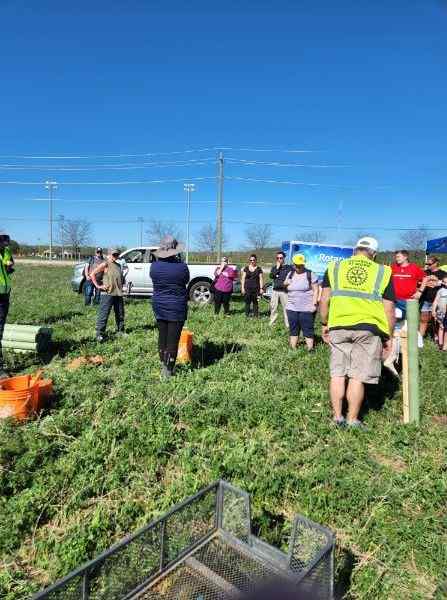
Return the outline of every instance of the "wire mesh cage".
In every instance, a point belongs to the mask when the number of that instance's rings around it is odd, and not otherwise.
[[[136,598],[147,600],[225,600],[242,596],[273,580],[290,584],[300,593],[304,590],[320,600],[331,600],[333,596],[333,567],[335,538],[331,531],[300,516],[295,517],[288,555],[270,546],[251,533],[250,497],[247,493],[223,481],[217,481],[176,506],[160,518],[128,537],[58,582],[34,596],[32,600],[124,600]]]

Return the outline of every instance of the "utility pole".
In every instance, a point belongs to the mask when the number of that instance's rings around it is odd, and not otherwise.
[[[57,182],[47,180],[45,183],[45,188],[48,189],[49,195],[49,260],[52,260],[53,254],[53,190],[57,189]]]
[[[139,217],[138,216],[137,221],[139,224],[139,246],[142,247],[143,245],[143,221],[144,223],[143,217]]]
[[[195,191],[195,184],[185,183],[184,186],[184,192],[185,190],[187,195],[186,216],[186,262],[188,265],[189,261],[190,237],[190,223],[191,201],[191,193]]]
[[[60,223],[59,222],[60,233],[59,231],[61,246],[61,258],[63,261],[64,257],[65,245],[64,234],[65,236],[64,229],[64,215],[59,215],[59,219]]]
[[[218,185],[217,208],[217,216],[216,239],[217,259],[217,263],[221,264],[222,252],[223,228],[223,199],[224,177],[224,159],[223,154],[224,153],[220,152],[218,162]]]

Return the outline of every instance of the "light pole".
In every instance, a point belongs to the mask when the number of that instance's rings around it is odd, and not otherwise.
[[[187,197],[186,221],[186,263],[190,262],[189,261],[190,233],[190,222],[191,196],[191,192],[195,192],[195,184],[189,183],[184,183],[184,191],[186,191]]]
[[[48,189],[49,195],[49,259],[52,260],[53,254],[53,190],[57,189],[57,182],[47,180],[45,183],[45,188]]]
[[[141,248],[143,245],[143,223],[144,221],[143,217],[139,217],[138,216],[137,221],[139,224],[139,244]]]

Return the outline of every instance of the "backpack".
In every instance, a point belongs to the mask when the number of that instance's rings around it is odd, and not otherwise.
[[[307,276],[308,284],[308,290],[309,292],[312,288],[312,272],[313,271],[306,269],[305,270]]]
[[[307,277],[308,285],[308,290],[306,291],[310,291],[312,288],[312,271],[308,269],[305,269],[305,272]],[[293,270],[291,270],[288,274],[286,278],[286,279],[291,277],[293,274]]]

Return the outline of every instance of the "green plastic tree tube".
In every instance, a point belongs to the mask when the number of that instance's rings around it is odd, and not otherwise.
[[[414,423],[419,424],[420,420],[420,401],[419,378],[418,340],[419,314],[419,304],[417,300],[409,300],[407,303],[408,351],[409,381],[409,400],[410,404],[409,409],[410,423]]]

